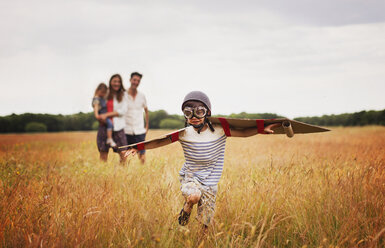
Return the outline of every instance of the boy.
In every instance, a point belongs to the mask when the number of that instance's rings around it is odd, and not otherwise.
[[[225,144],[227,136],[240,137],[249,137],[258,133],[257,127],[241,129],[230,129],[225,132],[221,125],[212,125],[207,118],[211,113],[211,104],[207,95],[199,91],[193,91],[186,95],[182,104],[182,110],[184,114],[186,128],[184,132],[180,134],[179,139],[184,152],[184,156],[186,161],[179,173],[181,185],[181,192],[185,199],[184,205],[180,212],[178,219],[179,224],[184,226],[188,223],[191,212],[194,205],[198,203],[197,218],[202,224],[206,231],[214,214],[215,203],[218,183],[223,171]],[[172,143],[172,140],[161,140],[157,142],[145,145],[145,149],[151,149]],[[265,133],[274,133],[271,129],[281,124],[273,124],[268,126],[264,129]],[[137,153],[135,148],[126,152],[126,156]]]

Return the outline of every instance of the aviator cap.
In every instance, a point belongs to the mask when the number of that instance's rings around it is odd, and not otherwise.
[[[199,101],[203,103],[210,112],[211,112],[211,104],[209,99],[207,95],[204,93],[200,91],[193,91],[189,93],[185,96],[185,97],[182,104],[182,112],[184,106],[187,101]]]

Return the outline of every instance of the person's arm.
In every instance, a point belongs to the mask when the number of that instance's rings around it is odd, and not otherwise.
[[[149,128],[149,115],[148,108],[146,107],[144,108],[145,112],[145,118],[146,124],[145,126],[146,130],[146,134],[148,132]]]
[[[99,114],[99,118],[104,121],[108,118],[112,117],[119,116],[119,113],[115,111],[111,112],[108,112],[103,114]]]
[[[145,150],[152,149],[153,149],[167,145],[172,143],[171,139],[167,138],[168,139],[155,140],[149,143],[143,145]],[[127,150],[124,156],[127,157],[131,155],[133,156],[134,155],[138,152],[138,149],[134,148],[130,148],[132,149]]]
[[[230,132],[232,137],[249,137],[258,134],[258,128],[256,127],[249,127],[251,128],[238,129],[234,129],[230,128]],[[267,134],[272,134],[274,133],[273,128],[281,126],[281,123],[275,123],[269,125],[264,128],[264,132]]]
[[[92,106],[94,110],[94,115],[96,119],[100,121],[99,108],[100,110],[100,101],[98,100],[99,99],[94,97],[92,101]]]
[[[146,144],[145,143],[143,149],[153,149],[167,145],[172,143],[176,141],[175,139],[173,142],[172,135],[173,134],[169,135],[165,138],[162,138],[154,140],[151,141]],[[131,155],[135,155],[137,153],[138,149],[134,148],[130,148],[130,149],[126,151],[125,156],[126,157]],[[183,137],[185,131],[183,130],[181,131],[177,131],[178,133],[178,139],[181,137]]]
[[[98,106],[94,105],[94,115],[97,120],[99,120],[100,117],[99,116],[98,109],[97,111],[97,107]]]

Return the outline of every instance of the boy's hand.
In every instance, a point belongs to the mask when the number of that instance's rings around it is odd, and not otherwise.
[[[275,124],[271,124],[267,126],[264,128],[264,132],[267,134],[273,134],[274,132],[272,129],[276,127],[278,127],[282,125],[281,123],[273,123]]]
[[[124,155],[124,157],[135,156],[135,154],[136,154],[138,150],[134,148],[130,148],[132,149],[127,150]]]

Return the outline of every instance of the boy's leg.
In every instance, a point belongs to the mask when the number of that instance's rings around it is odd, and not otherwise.
[[[216,192],[217,192],[216,187],[205,187],[201,189],[202,191],[202,195],[198,203],[197,212],[197,218],[204,226],[208,227],[214,215],[215,210]]]
[[[197,192],[192,194],[187,197],[186,198],[186,202],[184,206],[184,208],[185,212],[191,213],[190,212],[192,211],[193,205],[197,204],[199,202],[201,195],[202,194]]]
[[[193,206],[199,202],[201,196],[201,192],[198,185],[192,181],[186,182],[183,180],[181,181],[182,185],[181,188],[182,194],[185,198],[185,203],[180,213],[178,220],[180,225],[186,225],[188,222]]]

